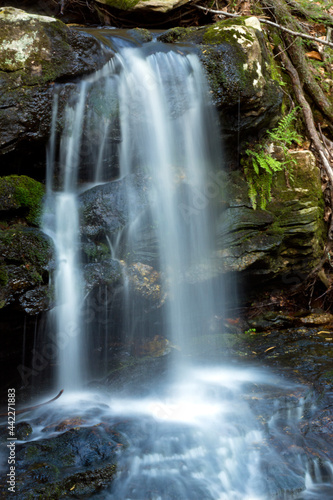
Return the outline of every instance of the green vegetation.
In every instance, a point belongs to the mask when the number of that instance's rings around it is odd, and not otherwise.
[[[8,282],[8,273],[6,267],[4,265],[0,265],[0,286],[6,286]]]
[[[262,141],[253,148],[245,151],[248,157],[243,163],[244,171],[249,188],[248,193],[253,208],[256,209],[258,205],[263,210],[266,208],[267,202],[271,201],[271,190],[274,173],[284,170],[288,172],[290,178],[292,179],[292,167],[295,162],[292,158],[288,151],[290,147],[293,143],[300,143],[301,137],[295,129],[294,124],[298,107],[294,109],[280,120],[277,127],[270,131],[267,131],[267,139]],[[281,159],[274,158],[271,154],[270,149],[272,144],[274,149],[279,148],[281,152]]]
[[[0,210],[4,211],[13,210],[24,208],[26,213],[25,218],[30,224],[37,225],[39,224],[42,207],[42,199],[44,195],[44,186],[30,177],[24,176],[13,175],[0,178]]]

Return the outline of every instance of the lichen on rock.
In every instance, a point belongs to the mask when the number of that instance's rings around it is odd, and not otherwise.
[[[58,80],[70,80],[75,77],[93,72],[101,68],[113,55],[112,51],[104,49],[96,38],[87,33],[80,32],[51,17],[29,14],[21,10],[10,7],[1,7],[0,12],[0,84],[1,88],[0,101],[0,153],[14,150],[19,142],[23,140],[47,140],[51,118],[52,100],[54,84]]]

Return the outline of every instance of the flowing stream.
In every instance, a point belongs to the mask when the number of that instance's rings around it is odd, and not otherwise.
[[[208,332],[215,314],[223,312],[224,294],[214,278],[214,244],[215,204],[221,189],[219,173],[223,165],[217,117],[209,99],[209,93],[198,57],[187,48],[172,48],[152,42],[141,48],[119,38],[116,55],[103,69],[80,83],[69,100],[58,160],[56,151],[56,121],[58,97],[55,97],[53,127],[48,158],[48,191],[43,228],[54,240],[57,256],[54,284],[57,304],[50,314],[59,351],[56,386],[65,390],[64,396],[56,402],[50,422],[65,414],[67,419],[80,413],[87,424],[126,422],[121,430],[129,441],[129,447],[119,456],[117,476],[110,489],[94,496],[101,499],[128,500],[214,500],[333,499],[333,467],[324,454],[315,458],[299,427],[302,417],[312,411],[304,388],[285,382],[262,370],[233,365],[197,365],[184,355],[188,342]],[[97,326],[93,323],[88,329],[83,319],[85,304],[83,272],[80,253],[79,192],[108,180],[113,166],[121,180],[127,179],[124,201],[127,207],[127,220],[123,227],[106,235],[111,251],[111,258],[123,266],[122,302],[124,309],[121,322],[122,335],[129,341],[139,338],[152,339],[160,326],[171,350],[180,351],[171,364],[166,363],[166,377],[162,382],[153,380],[136,394],[125,391],[111,395],[83,389],[89,370],[89,343],[86,336],[97,334]],[[157,253],[152,262],[158,272],[162,294],[158,327],[143,317],[142,305],[131,295],[129,265],[136,265],[135,252],[148,220]],[[138,213],[138,176],[144,176],[145,209]],[[103,325],[105,347],[114,333],[110,322]],[[91,171],[81,179],[82,150]],[[295,400],[289,395],[299,392],[305,395]],[[42,436],[37,429],[31,438],[37,440]],[[87,135],[90,139],[89,147],[84,145]],[[119,134],[118,142],[109,140]]]

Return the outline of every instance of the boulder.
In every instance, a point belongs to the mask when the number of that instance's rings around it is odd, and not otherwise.
[[[103,424],[87,427],[80,425],[83,419],[75,418],[60,422],[55,425],[49,426],[44,428],[45,438],[37,441],[28,441],[17,445],[16,454],[16,468],[17,492],[12,494],[13,499],[46,498],[58,498],[67,496],[79,498],[89,497],[110,485],[117,470],[117,457],[127,445],[126,438],[108,424]]]
[[[96,0],[96,4],[101,4],[108,7],[113,8],[120,10],[129,11],[155,13],[166,13],[185,4],[191,0]]]
[[[45,144],[48,139],[52,112],[52,106],[54,83],[69,81],[81,75],[93,72],[102,67],[112,54],[101,46],[100,42],[93,36],[67,27],[64,23],[51,17],[29,14],[24,11],[10,7],[1,7],[0,12],[0,85],[2,89],[0,97],[0,154],[6,152],[14,150],[22,140],[43,140]],[[63,94],[59,99],[60,110],[66,101]]]

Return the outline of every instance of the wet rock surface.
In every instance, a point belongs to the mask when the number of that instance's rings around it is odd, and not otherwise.
[[[213,26],[194,28],[172,28],[158,38],[165,43],[194,43],[198,49],[198,53],[207,75],[213,102],[220,113],[221,119],[222,133],[225,141],[227,158],[232,162],[236,161],[232,151],[238,148],[235,142],[235,133],[245,142],[252,135],[260,136],[260,131],[264,131],[277,119],[282,100],[282,93],[277,83],[273,79],[271,74],[272,70],[259,22],[255,20],[252,24],[249,17],[236,20],[228,20],[217,22]]]
[[[293,153],[297,163],[294,172],[294,180],[288,185],[284,175],[277,175],[273,181],[272,200],[267,206],[265,211],[258,209],[254,211],[247,196],[248,187],[240,172],[232,172],[225,176],[225,194],[226,208],[221,214],[217,223],[217,234],[218,248],[216,265],[220,271],[242,273],[250,283],[252,287],[261,286],[265,283],[276,280],[282,288],[301,282],[316,264],[321,257],[324,245],[326,229],[323,219],[323,205],[320,176],[312,153],[308,151],[297,151]]]
[[[47,141],[50,129],[54,83],[60,80],[65,81],[98,70],[111,57],[111,53],[102,48],[97,39],[90,35],[69,28],[60,21],[50,17],[29,14],[24,11],[10,7],[1,7],[0,12],[0,47],[1,51],[0,64],[0,82],[2,89],[0,100],[0,153],[12,151],[23,141]]]
[[[47,438],[18,444],[16,448],[16,466],[17,494],[11,494],[12,498],[22,499],[39,498],[52,499],[68,497],[85,498],[106,487],[111,481],[116,472],[116,464],[117,450],[126,445],[126,440],[121,434],[106,424],[102,424],[91,427],[82,427],[79,419],[73,419],[54,426],[58,432],[63,430],[63,432]],[[43,415],[38,422],[33,422],[32,429],[43,424]],[[21,427],[32,427],[26,423],[21,423]],[[51,425],[44,431],[50,431]]]
[[[0,231],[0,245],[2,257],[1,261],[0,306],[2,308],[11,304],[12,306],[16,303],[17,308],[22,308],[26,313],[34,315],[48,308],[51,297],[49,293],[48,280],[48,274],[50,267],[50,262],[52,255],[52,245],[49,238],[39,229],[22,226],[15,226],[9,229]]]
[[[249,407],[257,429],[266,437],[257,439],[254,449],[261,455],[259,474],[267,480],[268,490],[264,498],[303,498],[304,482],[304,467],[308,466],[309,474],[327,484],[327,499],[331,493],[331,474],[328,462],[333,460],[332,375],[327,375],[331,354],[328,349],[330,341],[323,339],[318,329],[298,328],[258,332],[226,333],[205,336],[188,352],[173,351],[166,356],[149,354],[141,358],[126,355],[126,350],[117,353],[118,365],[106,378],[90,386],[90,390],[100,390],[95,406],[88,402],[86,408],[80,404],[79,409],[68,408],[67,418],[59,416],[59,409],[50,407],[29,418],[22,416],[17,428],[19,440],[16,445],[17,469],[17,495],[12,497],[26,500],[40,495],[44,498],[107,498],[118,471],[120,480],[126,483],[128,470],[124,463],[131,463],[139,448],[150,456],[155,450],[154,443],[162,439],[165,447],[165,439],[175,433],[178,437],[178,447],[186,443],[186,450],[193,439],[185,422],[171,422],[175,407],[164,404],[163,394],[166,375],[191,355],[192,359],[201,360],[200,368],[210,365],[228,366],[230,370],[249,369],[249,373],[236,397],[231,387],[221,392],[226,405],[238,405],[238,399]],[[132,396],[143,399],[152,394],[158,396],[152,406],[152,416],[117,413],[117,402]],[[251,379],[251,368],[269,366],[273,370],[257,382]],[[234,424],[225,424],[224,433],[234,425],[242,429],[242,420],[235,406]],[[2,446],[7,444],[7,428],[2,426],[0,434]],[[193,498],[199,499],[204,490],[193,488]],[[140,491],[144,491],[145,482],[140,482]],[[280,382],[274,382],[274,375],[280,376]],[[84,401],[87,397],[83,392],[80,400]],[[327,350],[327,357],[323,356],[323,350]],[[325,494],[325,484],[320,491]],[[245,357],[247,368],[242,364]],[[269,349],[276,343],[275,349]]]

